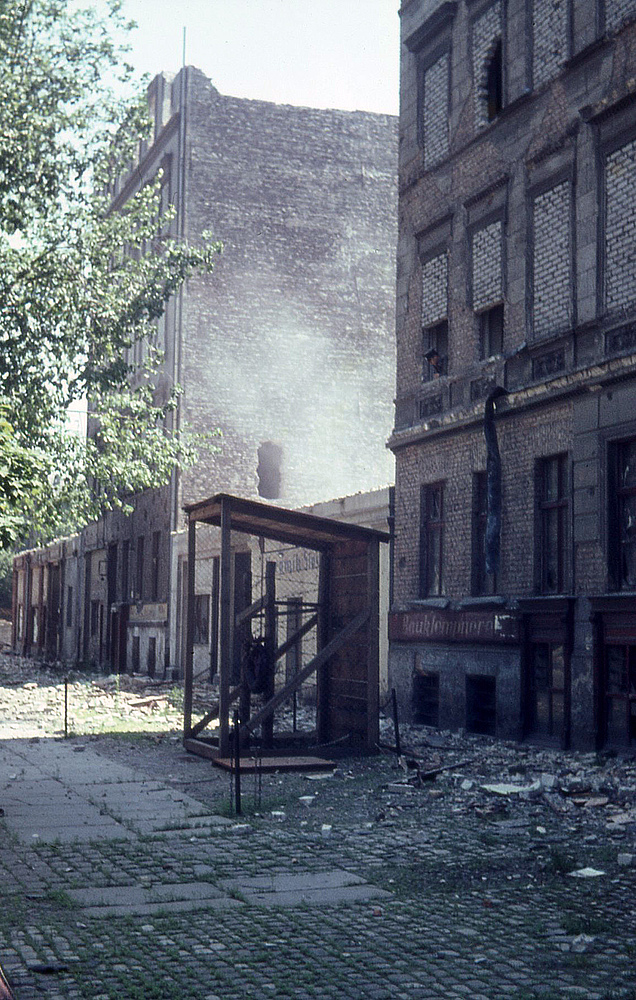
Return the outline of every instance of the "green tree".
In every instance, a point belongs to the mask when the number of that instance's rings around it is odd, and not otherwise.
[[[0,0],[0,64],[3,82],[0,106],[0,546],[25,538],[40,541],[64,530],[75,529],[104,510],[123,505],[128,494],[166,481],[175,463],[193,461],[200,439],[173,431],[169,413],[175,406],[175,390],[159,404],[153,391],[155,365],[136,372],[126,361],[126,349],[142,338],[150,343],[167,301],[194,272],[211,270],[220,246],[209,239],[194,247],[169,235],[170,211],[160,215],[160,178],[140,190],[117,215],[109,212],[108,184],[132,159],[136,145],[149,126],[145,100],[118,97],[133,75],[113,37],[125,26],[119,0],[110,0],[101,13],[80,9],[70,0]],[[70,403],[88,399],[96,435],[84,441],[67,430],[66,415]]]

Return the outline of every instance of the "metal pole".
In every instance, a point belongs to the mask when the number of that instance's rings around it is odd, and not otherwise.
[[[235,772],[235,811],[237,815],[241,815],[241,788],[240,765],[240,724],[238,712],[234,711],[234,744],[235,758],[234,762]]]

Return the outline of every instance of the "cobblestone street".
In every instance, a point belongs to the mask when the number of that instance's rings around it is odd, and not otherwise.
[[[0,854],[0,959],[18,1000],[84,998],[88,1000],[179,998],[232,1000],[245,997],[450,998],[607,998],[636,998],[636,766],[634,760],[542,750],[422,729],[403,732],[404,742],[417,752],[417,768],[389,753],[366,759],[340,758],[326,777],[278,774],[243,779],[243,817],[231,811],[228,776],[201,759],[185,755],[174,732],[54,737],[49,733],[17,735],[14,708],[25,687],[2,687],[3,717],[13,729],[1,728],[3,830]],[[31,695],[35,700],[51,682],[32,669]],[[57,834],[55,824],[74,821],[82,839]]]

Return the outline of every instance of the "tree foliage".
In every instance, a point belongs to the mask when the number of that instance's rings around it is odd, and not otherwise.
[[[128,200],[122,213],[110,213],[106,184],[130,162],[136,145],[149,126],[144,99],[132,101],[116,96],[132,75],[112,37],[124,24],[118,0],[102,5],[102,14],[80,8],[71,0],[0,0],[0,62],[4,89],[0,103],[0,546],[25,536],[34,541],[76,527],[118,504],[129,492],[166,482],[175,463],[193,460],[195,440],[173,430],[168,411],[175,406],[175,393],[157,405],[152,370],[137,371],[125,358],[137,340],[151,341],[168,300],[194,272],[211,269],[220,246],[208,240],[194,247],[170,235],[170,212],[160,212],[160,176]],[[84,441],[67,430],[66,409],[78,400],[87,400],[100,434]]]

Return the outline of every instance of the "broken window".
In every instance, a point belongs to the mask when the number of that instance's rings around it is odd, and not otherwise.
[[[486,96],[486,112],[488,121],[492,121],[501,113],[503,106],[503,51],[501,38],[496,38],[489,58],[486,64],[485,78]]]
[[[499,303],[490,308],[485,310],[478,315],[480,346],[480,358],[486,359],[503,353],[503,327],[504,313],[503,304]]]
[[[615,444],[610,455],[610,496],[609,511],[610,521],[608,534],[610,542],[612,559],[612,575],[616,589],[636,589],[636,438]]]
[[[257,468],[258,480],[258,492],[261,497],[268,499],[278,499],[281,495],[282,469],[282,447],[270,441],[262,443],[258,450],[258,464]]]
[[[497,574],[486,572],[486,530],[488,514],[487,493],[487,472],[474,472],[473,485],[472,565],[472,593],[476,596],[483,596],[497,594]]]
[[[448,323],[446,319],[434,325],[423,329],[422,334],[423,356],[422,381],[428,381],[448,373]]]
[[[567,472],[567,455],[563,454],[540,460],[537,466],[538,530],[539,534],[537,548],[538,568],[537,579],[539,592],[544,594],[563,593],[566,588],[568,491]]]
[[[443,591],[443,554],[444,516],[443,501],[444,483],[422,485],[420,503],[420,562],[419,595],[422,598],[441,595]]]

